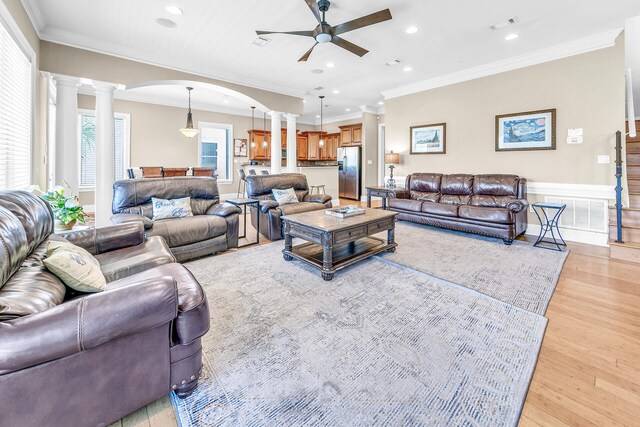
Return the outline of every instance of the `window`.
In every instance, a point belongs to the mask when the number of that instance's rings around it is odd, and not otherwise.
[[[231,147],[233,131],[233,125],[209,123],[201,123],[198,124],[200,128],[199,161],[199,166],[215,168],[219,181],[231,181],[230,170],[231,172]]]
[[[47,133],[47,159],[48,189],[53,188],[56,184],[56,104],[56,92],[55,85],[52,79],[49,86],[48,106]]]
[[[81,111],[79,116],[80,134],[80,187],[84,189],[90,189],[95,187],[96,171],[96,155],[95,151],[96,135],[96,122],[95,111]],[[115,113],[114,120],[115,180],[120,180],[127,177],[126,171],[129,163],[129,128],[130,116],[127,114]]]
[[[0,189],[18,189],[25,188],[31,184],[31,163],[33,91],[33,81],[32,52],[26,52],[16,40],[9,31],[10,26],[0,17],[0,184]],[[18,31],[13,33],[18,36]]]

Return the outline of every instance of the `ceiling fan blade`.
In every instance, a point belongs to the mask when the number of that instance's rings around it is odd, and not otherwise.
[[[314,49],[317,45],[318,43],[316,42],[298,61],[299,62],[306,62],[309,57]]]
[[[286,32],[266,31],[256,31],[257,36],[258,35],[277,34],[285,34],[292,35],[305,36],[312,37],[314,36],[313,31],[294,31]]]
[[[316,0],[305,0],[305,2],[311,11],[314,15],[319,24],[320,23],[323,22],[322,21],[320,13]]]
[[[389,9],[386,9],[351,21],[349,21],[334,27],[334,34],[337,35],[382,22],[392,19],[392,16]]]
[[[368,53],[368,50],[361,47],[339,37],[335,35],[330,42],[361,57]]]

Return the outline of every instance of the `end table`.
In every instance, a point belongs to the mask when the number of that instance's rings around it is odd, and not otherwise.
[[[540,232],[537,240],[533,246],[556,251],[563,251],[562,246],[567,246],[561,235],[558,225],[561,215],[566,208],[566,204],[534,203],[532,207],[540,223]],[[547,232],[551,232],[552,240],[544,240]],[[544,244],[556,246],[555,247],[542,245]]]
[[[245,198],[226,199],[225,202],[226,202],[239,207],[243,210],[243,222],[244,228],[243,235],[237,237],[240,238],[246,238],[247,230],[247,207],[251,205],[255,206],[258,211],[257,214],[257,220],[256,241],[237,247],[244,247],[259,244],[260,228],[260,200],[257,199]]]
[[[367,207],[371,209],[371,202],[372,196],[378,197],[382,197],[382,209],[385,210],[387,209],[387,200],[390,198],[395,197],[396,188],[390,188],[382,186],[373,186],[369,187],[366,187],[367,193]]]

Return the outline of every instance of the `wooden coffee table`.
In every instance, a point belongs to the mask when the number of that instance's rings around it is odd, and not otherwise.
[[[321,271],[323,279],[329,281],[334,277],[335,272],[350,265],[384,251],[394,252],[397,246],[394,240],[395,224],[395,217],[398,213],[377,209],[366,209],[366,214],[345,218],[339,218],[327,215],[324,210],[289,215],[282,217],[285,246],[283,252],[284,259],[288,261],[297,259]],[[295,236],[307,242],[293,247],[292,241]],[[382,239],[371,236],[387,230],[387,239]]]

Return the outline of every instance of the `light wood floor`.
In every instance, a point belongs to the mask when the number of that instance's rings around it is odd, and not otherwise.
[[[549,322],[533,379],[527,397],[519,426],[640,426],[640,265],[608,259],[608,248],[569,243],[571,251],[546,314]],[[115,426],[175,427],[177,424],[171,402],[165,397],[118,421]]]

